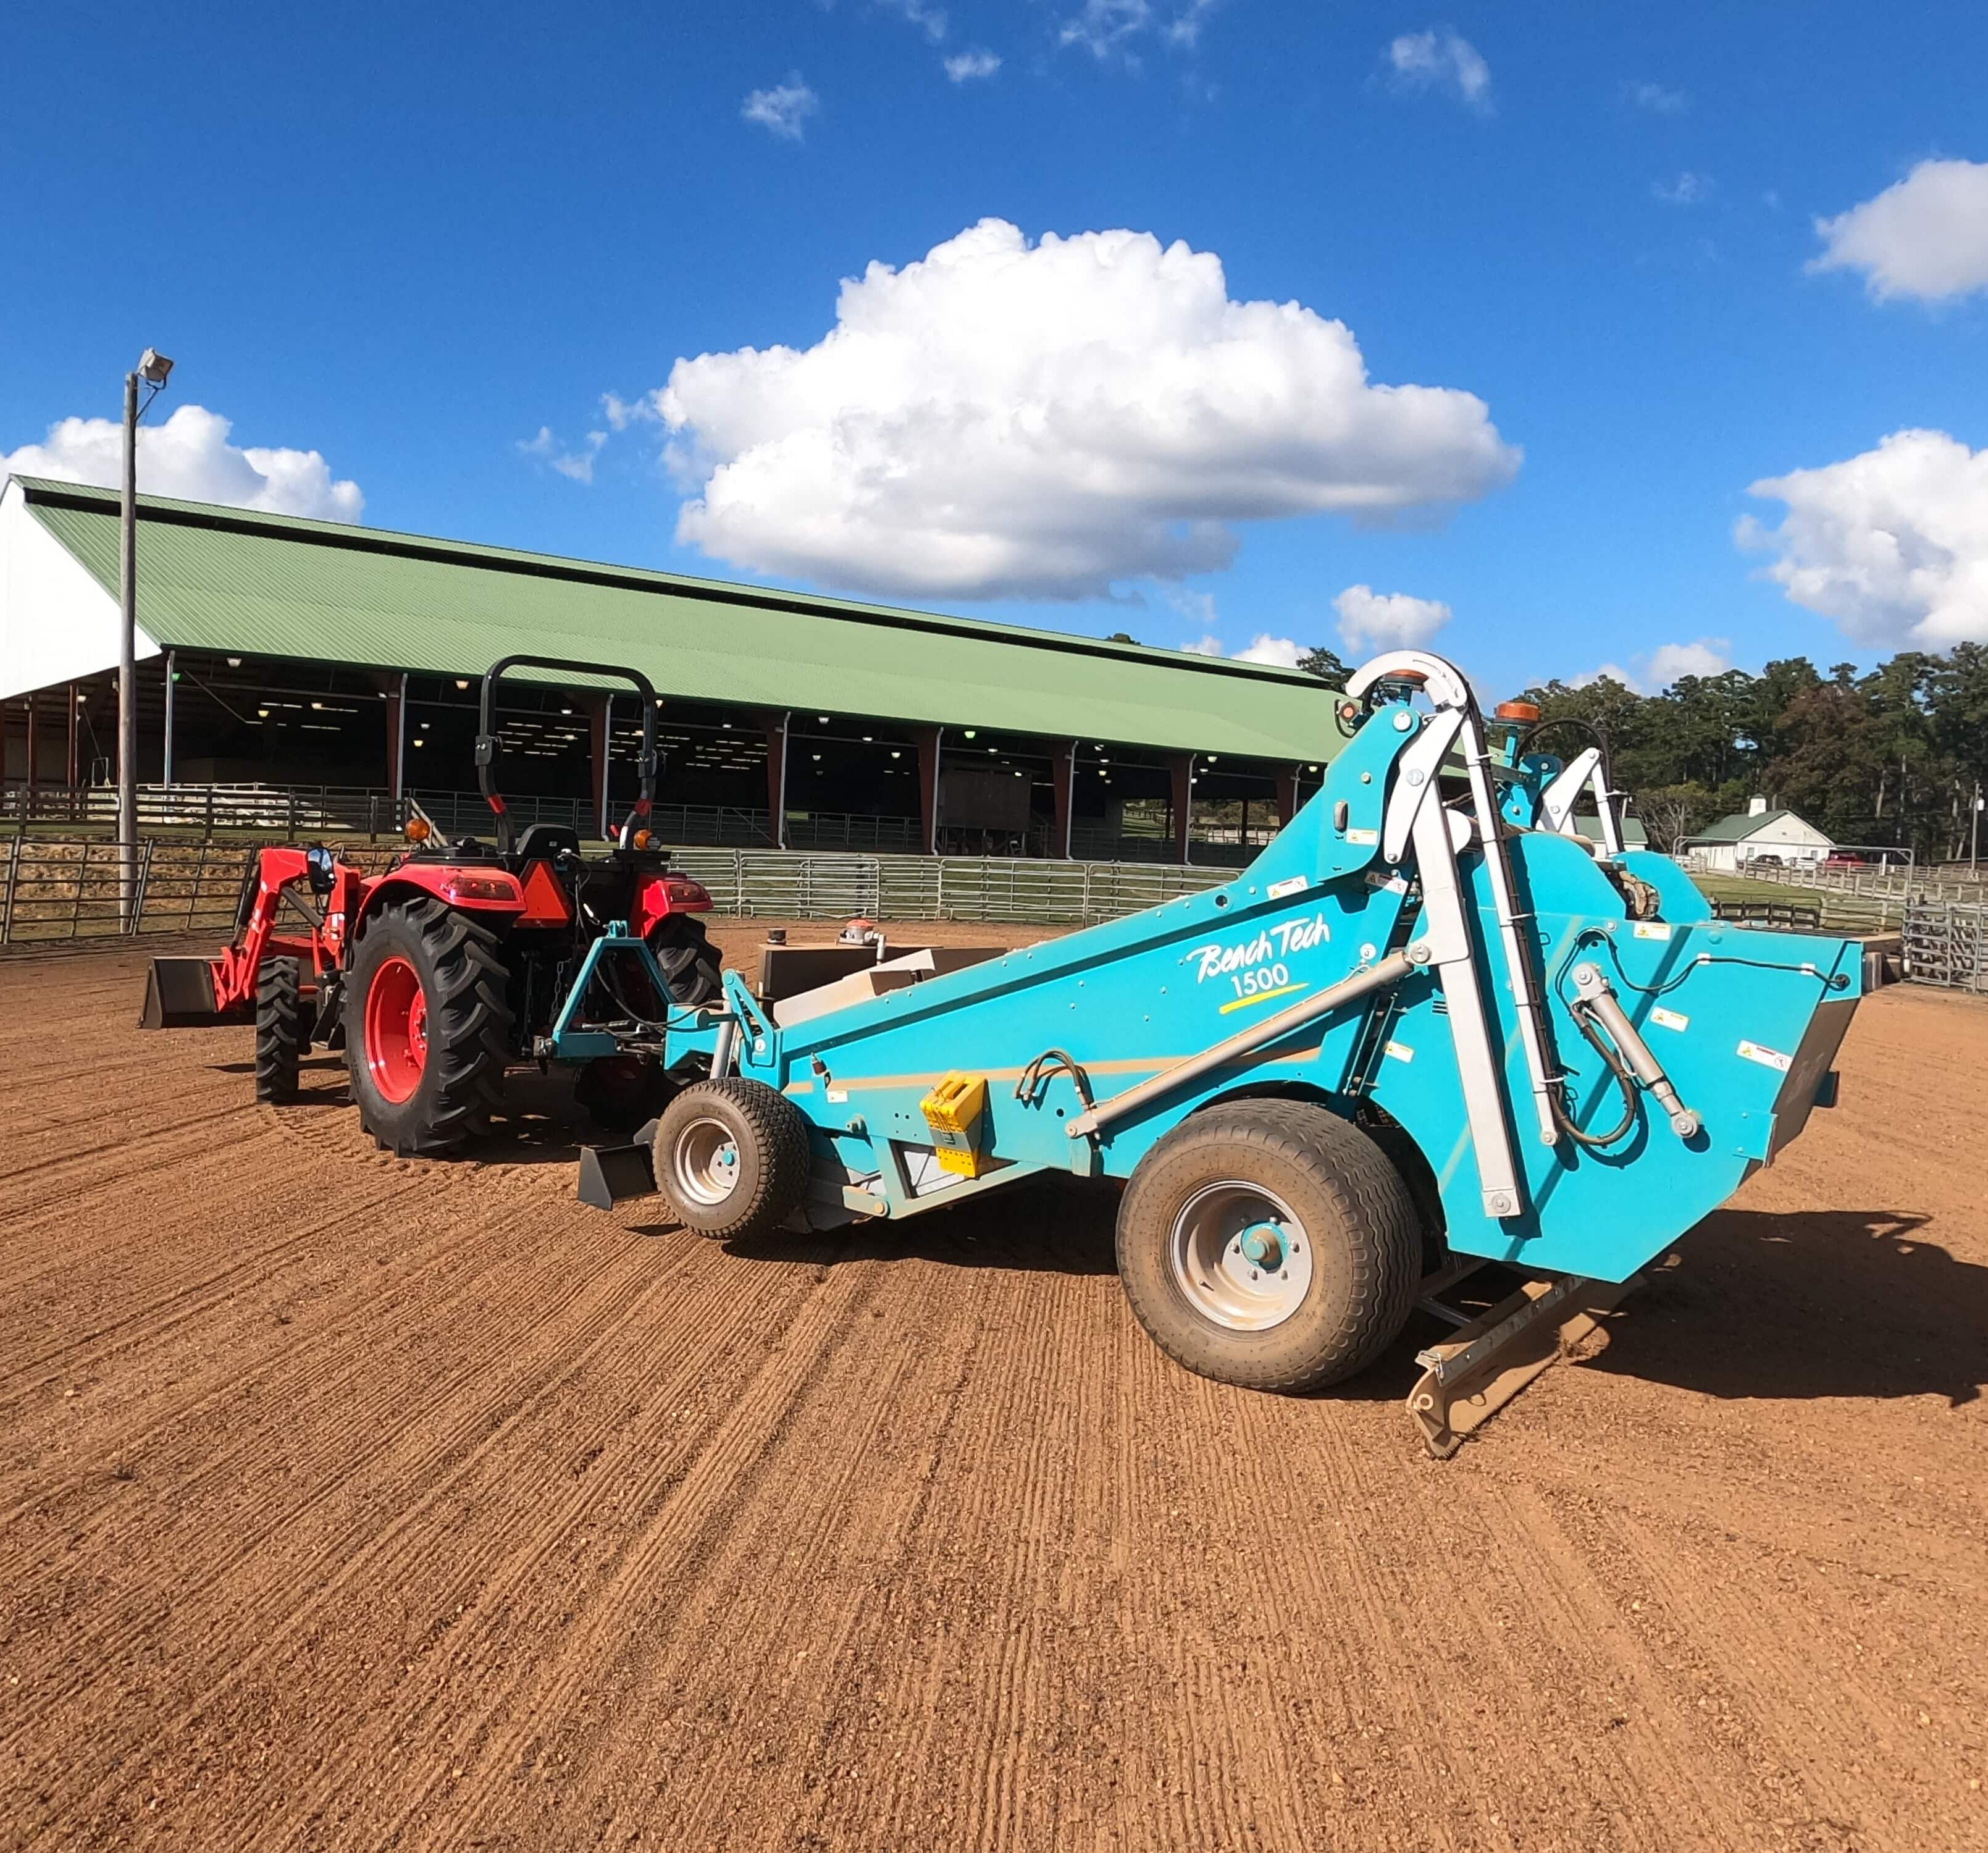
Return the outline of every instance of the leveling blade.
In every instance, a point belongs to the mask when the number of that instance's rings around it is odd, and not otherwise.
[[[1571,1276],[1526,1282],[1513,1295],[1459,1330],[1453,1337],[1417,1354],[1423,1371],[1405,1405],[1431,1456],[1443,1459],[1455,1453],[1464,1439],[1561,1358],[1599,1329],[1601,1320],[1639,1281],[1609,1283]]]
[[[620,1145],[583,1147],[577,1185],[578,1199],[587,1205],[608,1210],[620,1202],[658,1192],[652,1155],[653,1143],[658,1122],[652,1118],[641,1128],[632,1141]]]

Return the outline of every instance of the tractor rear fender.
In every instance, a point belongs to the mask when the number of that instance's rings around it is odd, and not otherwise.
[[[714,904],[708,891],[701,884],[685,876],[668,874],[641,881],[637,892],[634,917],[629,923],[631,932],[637,938],[645,938],[654,926],[674,915],[711,911]]]
[[[400,901],[425,896],[496,924],[522,915],[528,910],[523,887],[518,877],[497,867],[407,862],[378,877],[364,888],[351,924],[351,937],[355,939],[365,925],[384,907]]]

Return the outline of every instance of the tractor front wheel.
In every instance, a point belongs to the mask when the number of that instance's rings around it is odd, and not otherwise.
[[[654,1139],[651,1157],[656,1183],[685,1226],[713,1238],[752,1238],[772,1233],[799,1207],[807,1188],[811,1160],[807,1121],[792,1101],[763,1083],[739,1077],[694,1084],[676,1095],[661,1114]]]
[[[487,1132],[490,1114],[501,1104],[504,1073],[510,1058],[512,1016],[496,936],[475,918],[432,900],[421,898],[388,905],[367,923],[357,943],[343,993],[344,1039],[352,1088],[363,1127],[382,1148],[403,1155],[445,1154]]]
[[[256,1098],[274,1104],[291,1104],[299,1097],[300,1058],[309,1042],[309,1020],[301,991],[299,962],[292,958],[265,959],[259,971],[255,1012],[255,1084]]]
[[[1135,1168],[1119,1209],[1116,1244],[1121,1280],[1135,1317],[1165,1353],[1197,1374],[1240,1387],[1283,1392],[1311,1391],[1349,1377],[1374,1361],[1405,1325],[1417,1292],[1422,1237],[1412,1196],[1389,1158],[1363,1131],[1320,1105],[1293,1099],[1251,1099],[1217,1105],[1192,1116],[1161,1139]]]

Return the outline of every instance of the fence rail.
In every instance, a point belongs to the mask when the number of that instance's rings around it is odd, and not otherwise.
[[[765,918],[984,920],[1076,925],[1126,914],[1219,883],[1229,871],[1165,864],[1063,863],[732,849],[692,844],[676,850],[673,864],[708,887],[721,912]],[[123,877],[117,845],[99,839],[51,839],[21,833],[0,840],[0,945],[120,935],[123,932]],[[134,871],[137,933],[210,932],[220,939],[233,930],[242,892],[252,876],[258,850],[248,843],[145,838],[139,843]],[[339,854],[372,871],[384,865],[390,850],[341,846]]]
[[[267,831],[285,837],[337,833],[397,837],[410,813],[407,801],[383,792],[329,786],[280,788],[252,785],[140,786],[135,793],[139,832],[198,830],[209,837],[218,832]],[[29,786],[15,782],[0,792],[0,819],[22,824],[48,823],[113,829],[117,822],[117,796],[114,786]]]
[[[1906,909],[1902,931],[1906,976],[1915,982],[1988,995],[1988,904],[1932,901],[1916,902]]]
[[[397,837],[417,810],[446,837],[491,835],[493,819],[480,793],[420,787],[396,797],[385,790],[331,786],[282,787],[241,783],[139,786],[137,794],[138,833],[231,834],[262,832],[283,837],[363,834],[374,840]],[[921,854],[922,827],[916,818],[790,810],[786,817],[786,849],[885,854]],[[770,811],[752,807],[661,803],[652,807],[652,828],[666,841],[712,847],[770,850],[777,847]],[[0,821],[111,831],[117,819],[113,786],[29,786],[15,780],[0,787]],[[1084,861],[1170,864],[1174,847],[1171,837],[1114,834],[1080,823],[1073,831],[1073,855]],[[573,829],[584,839],[597,839],[598,820],[590,798],[522,794],[506,798],[509,813],[519,829],[541,823]],[[1190,848],[1195,864],[1212,867],[1240,867],[1253,860],[1270,833],[1253,830],[1249,844],[1195,837]],[[1040,825],[1006,846],[1016,854],[1048,854],[1047,827]],[[963,832],[952,847],[955,860],[978,860],[979,833]]]

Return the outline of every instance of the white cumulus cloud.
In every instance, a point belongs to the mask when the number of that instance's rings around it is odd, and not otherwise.
[[[1212,657],[1222,657],[1226,653],[1220,638],[1212,633],[1181,646],[1184,652]]]
[[[1832,619],[1851,637],[1871,646],[1943,650],[1959,641],[1988,641],[1988,447],[1977,451],[1942,431],[1905,430],[1888,435],[1875,448],[1841,462],[1754,482],[1747,492],[1784,502],[1788,513],[1777,528],[1744,516],[1736,530],[1741,546],[1777,554],[1767,571],[1792,601]]]
[[[1364,583],[1347,587],[1334,599],[1341,638],[1351,649],[1381,651],[1422,647],[1451,621],[1453,614],[1449,604],[1402,593],[1378,594]]]
[[[1624,85],[1623,99],[1629,106],[1654,114],[1670,115],[1681,113],[1689,107],[1689,98],[1685,91],[1650,81],[1637,81]]]
[[[1249,645],[1235,653],[1236,660],[1293,668],[1297,668],[1300,658],[1306,653],[1306,647],[1292,639],[1259,632]]]
[[[924,32],[928,39],[935,45],[944,39],[948,29],[948,15],[943,9],[924,4],[922,0],[877,0],[877,3]]]
[[[1179,579],[1229,563],[1239,522],[1334,511],[1371,521],[1478,497],[1509,481],[1520,464],[1475,395],[1453,388],[1371,384],[1353,333],[1298,303],[1232,301],[1218,257],[1124,229],[1029,242],[1013,224],[989,218],[898,270],[878,262],[842,285],[834,326],[812,348],[746,349],[677,360],[658,400],[679,479],[693,492],[678,516],[678,539],[737,565],[873,592],[958,597],[1100,596],[1116,581]]]
[[[1730,640],[1723,637],[1702,637],[1689,642],[1662,644],[1649,653],[1631,658],[1631,667],[1610,661],[1593,671],[1570,678],[1569,686],[1582,688],[1607,678],[1641,694],[1655,694],[1686,677],[1705,678],[1716,676],[1731,668]]]
[[[1652,196],[1663,204],[1684,206],[1702,204],[1711,198],[1716,186],[1712,177],[1704,174],[1687,171],[1679,173],[1673,180],[1654,182],[1652,188]]]
[[[820,110],[819,96],[796,73],[786,84],[750,92],[741,107],[742,119],[766,128],[776,136],[799,142],[803,139],[805,121]]]
[[[1812,272],[1848,268],[1862,272],[1871,296],[1880,301],[1905,297],[1934,303],[1988,289],[1988,164],[1958,160],[1927,160],[1919,164],[1904,180],[1837,217],[1816,220],[1816,229],[1827,249],[1807,266]]]
[[[1398,36],[1388,46],[1384,58],[1398,84],[1407,89],[1448,90],[1472,109],[1487,112],[1491,106],[1491,75],[1488,63],[1472,45],[1452,29],[1434,29]]]
[[[582,447],[569,451],[563,448],[549,427],[543,425],[532,439],[519,441],[517,448],[522,454],[546,462],[552,468],[572,479],[587,485],[593,482],[596,458],[608,439],[608,431],[598,430],[589,432]],[[611,422],[614,416],[612,407],[622,404],[610,394],[604,396]],[[624,424],[615,424],[614,429],[625,428]]]
[[[1188,52],[1198,45],[1202,25],[1222,0],[1175,0],[1175,5],[1155,6],[1152,0],[1084,0],[1080,8],[1060,21],[1057,36],[1061,46],[1081,47],[1102,62],[1118,56],[1133,60],[1134,42],[1151,29],[1166,46]]]
[[[322,453],[285,448],[238,447],[229,442],[231,421],[198,404],[181,404],[162,423],[139,428],[137,481],[141,492],[340,522],[357,522],[365,500],[356,481],[334,479]],[[122,427],[116,420],[71,417],[52,425],[44,441],[0,455],[0,477],[14,473],[115,488],[122,480]]]
[[[1107,57],[1152,22],[1152,10],[1149,0],[1086,0],[1080,11],[1064,20],[1058,33],[1060,44],[1080,46],[1101,59]]]
[[[944,59],[943,66],[949,79],[957,85],[992,77],[1001,69],[1002,60],[998,55],[982,49],[973,49]]]

